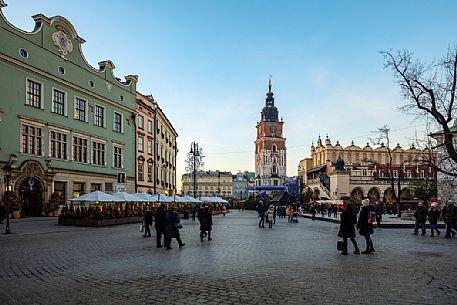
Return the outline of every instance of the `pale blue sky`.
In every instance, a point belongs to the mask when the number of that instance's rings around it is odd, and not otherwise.
[[[391,134],[395,141],[407,145],[415,134],[415,124],[422,129],[421,122],[413,122],[413,117],[402,114],[395,108],[402,103],[397,85],[393,83],[391,71],[383,69],[383,58],[377,51],[384,49],[410,49],[419,58],[429,60],[443,55],[449,45],[455,44],[457,1],[404,0],[390,1],[234,1],[138,1],[106,1],[6,0],[5,16],[15,25],[25,30],[33,29],[32,15],[42,13],[47,16],[62,15],[71,21],[81,37],[86,40],[83,50],[88,61],[95,67],[100,60],[110,59],[116,64],[116,76],[139,74],[138,91],[147,94],[153,94],[179,133],[178,181],[184,171],[184,160],[192,141],[198,141],[206,154],[206,169],[237,170],[254,170],[254,153],[255,127],[265,100],[268,74],[273,74],[273,90],[280,113],[284,119],[288,150],[288,176],[296,175],[299,160],[309,155],[309,144],[320,135],[329,134],[334,144],[338,138],[342,145],[349,145],[353,137],[357,145],[364,145],[371,130],[386,124],[397,130]]]

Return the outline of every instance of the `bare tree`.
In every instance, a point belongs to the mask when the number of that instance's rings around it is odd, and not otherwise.
[[[192,150],[188,153],[185,161],[186,165],[185,169],[187,173],[191,173],[195,170],[196,171],[202,171],[204,168],[204,164],[203,159],[205,156],[203,153],[203,149],[197,146],[197,150],[196,151]]]
[[[413,54],[408,51],[380,51],[386,60],[385,68],[389,68],[393,70],[395,80],[400,86],[403,98],[407,103],[399,108],[406,113],[412,113],[418,115],[424,115],[433,119],[434,124],[442,131],[443,142],[434,148],[443,147],[447,155],[442,159],[438,158],[441,162],[433,162],[433,158],[429,158],[429,165],[435,168],[439,171],[451,176],[457,177],[457,172],[455,164],[457,163],[457,151],[453,144],[453,135],[451,131],[457,108],[455,103],[457,80],[457,46],[449,48],[447,53],[444,57],[429,64],[413,59]]]

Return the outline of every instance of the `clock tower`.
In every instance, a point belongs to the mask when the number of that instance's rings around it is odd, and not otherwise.
[[[255,163],[256,185],[259,186],[263,185],[276,186],[281,186],[286,178],[286,140],[283,136],[283,120],[278,121],[278,110],[274,103],[271,79],[271,75],[268,83],[269,90],[266,95],[266,102],[261,112],[261,120],[257,124],[257,135],[255,143]]]

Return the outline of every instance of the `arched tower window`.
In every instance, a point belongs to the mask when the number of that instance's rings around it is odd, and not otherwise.
[[[277,168],[275,164],[274,164],[272,169],[272,173],[275,174],[277,174]]]
[[[276,144],[273,144],[272,147],[272,151],[275,153],[277,151],[277,147]]]

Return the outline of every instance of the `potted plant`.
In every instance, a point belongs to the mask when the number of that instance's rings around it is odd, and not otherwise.
[[[2,201],[5,206],[5,208],[8,203],[9,205],[9,209],[12,214],[12,218],[15,219],[20,218],[20,213],[22,205],[22,200],[21,198],[16,192],[12,191],[6,191],[4,195]]]
[[[64,199],[59,193],[55,192],[51,194],[51,197],[48,203],[47,207],[46,212],[48,215],[49,216],[57,216],[57,212],[60,206],[64,204]]]

